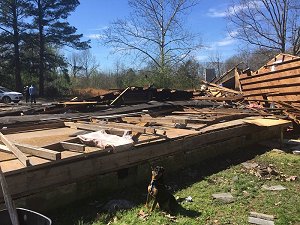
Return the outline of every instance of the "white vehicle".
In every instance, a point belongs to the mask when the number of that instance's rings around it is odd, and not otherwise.
[[[15,92],[4,87],[0,86],[0,101],[5,102],[3,103],[8,103],[12,102],[17,103],[23,98],[23,94],[18,92]]]

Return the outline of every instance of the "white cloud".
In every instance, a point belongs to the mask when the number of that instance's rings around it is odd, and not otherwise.
[[[238,31],[236,30],[231,31],[229,32],[228,36],[232,37],[236,37],[238,35]]]
[[[225,39],[220,41],[216,42],[216,45],[220,47],[227,46],[232,44],[236,41],[234,39],[226,37]]]
[[[195,57],[198,61],[202,62],[207,60],[208,58],[208,56],[203,54],[202,55],[198,55]]]
[[[237,41],[233,38],[238,35],[238,31],[232,31],[228,33],[224,39],[216,42],[215,45],[221,47],[231,45],[235,43]]]
[[[223,39],[213,42],[212,42],[208,45],[206,45],[203,49],[207,51],[214,51],[218,49],[218,47],[223,47],[232,45],[236,43],[235,37],[238,35],[238,31],[235,30],[228,33],[226,35]]]
[[[100,39],[104,38],[104,35],[102,34],[89,34],[87,35],[84,36],[91,39]]]
[[[228,8],[218,9],[214,8],[210,8],[207,14],[210,17],[214,17],[216,18],[229,16],[237,13],[248,8],[251,9],[258,7],[261,7],[262,4],[261,1],[257,0],[253,0],[255,1],[252,1],[248,4],[243,4],[231,6],[227,9]]]
[[[209,17],[226,17],[227,15],[226,9],[225,9],[221,11],[214,8],[213,8],[209,9],[209,10],[207,14]]]
[[[95,31],[101,31],[105,30],[109,28],[108,26],[103,26],[99,28],[94,28],[88,30]]]

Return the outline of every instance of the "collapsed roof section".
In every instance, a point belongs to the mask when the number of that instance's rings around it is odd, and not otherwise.
[[[242,74],[240,76],[240,82],[244,97],[248,100],[253,100],[258,101],[262,100],[273,101],[279,102],[278,101],[288,102],[294,105],[299,105],[300,99],[300,57],[290,55],[286,54],[279,54],[262,67],[255,72]]]

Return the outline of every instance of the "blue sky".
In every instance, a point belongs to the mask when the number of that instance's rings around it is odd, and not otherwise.
[[[199,4],[195,7],[193,9],[186,19],[186,26],[194,32],[199,33],[204,47],[194,54],[199,61],[206,61],[213,55],[217,53],[220,54],[222,59],[224,60],[234,54],[238,48],[238,42],[229,35],[227,30],[226,11],[231,0],[199,0]],[[110,22],[118,18],[124,18],[129,15],[130,9],[126,0],[81,0],[80,4],[67,20],[78,29],[78,33],[82,33],[85,39],[91,39],[91,52],[97,59],[100,65],[100,69],[105,70],[109,70],[113,69],[114,64],[118,58],[122,61],[119,55],[113,55],[108,47],[102,46],[97,38],[101,31],[102,30],[109,26]],[[70,55],[71,51],[65,54]],[[125,66],[128,64],[124,61]]]

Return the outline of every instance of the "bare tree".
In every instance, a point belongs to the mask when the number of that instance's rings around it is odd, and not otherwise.
[[[231,28],[239,33],[235,37],[253,45],[264,48],[279,50],[281,52],[292,51],[293,54],[299,54],[299,38],[300,33],[299,28],[300,23],[298,13],[299,15],[299,0],[233,0],[233,4],[228,11],[228,17],[232,24]]]
[[[88,78],[92,75],[90,74],[96,73],[99,67],[99,63],[97,62],[96,57],[89,51],[91,50],[85,50],[78,53],[73,53],[70,58],[69,63],[71,72],[73,76],[73,77],[80,76]]]
[[[209,56],[209,59],[208,66],[215,69],[216,71],[216,76],[219,77],[223,74],[224,71],[225,73],[223,66],[222,54],[219,52],[217,51],[213,53]]]
[[[184,22],[183,18],[190,10],[196,4],[196,0],[129,0],[129,6],[131,7],[132,11],[130,18],[125,20],[119,19],[113,22],[108,29],[104,30],[104,36],[103,40],[105,44],[113,47],[116,52],[122,52],[126,54],[130,54],[134,52],[137,59],[142,62],[149,62],[156,66],[163,74],[167,66],[171,66],[184,60],[193,51],[197,49],[200,45],[195,43],[196,35],[191,33],[184,28]]]

